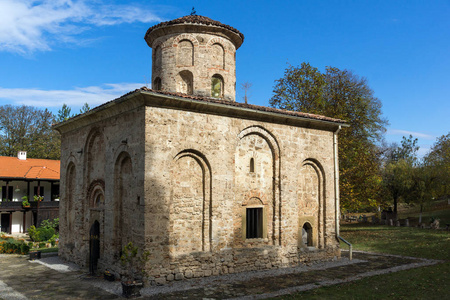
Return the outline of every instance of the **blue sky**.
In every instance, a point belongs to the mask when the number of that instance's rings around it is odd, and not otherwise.
[[[76,113],[85,101],[94,107],[144,85],[151,85],[151,50],[146,44],[143,38],[147,28],[161,21],[173,19],[189,14],[194,5],[197,13],[237,28],[245,35],[244,43],[237,53],[237,83],[252,82],[249,103],[268,106],[275,81],[282,76],[288,64],[296,66],[305,61],[323,71],[326,65],[351,70],[356,74],[367,78],[369,84],[383,104],[383,114],[390,122],[386,136],[387,142],[400,141],[403,135],[411,134],[419,139],[421,156],[426,153],[437,137],[449,133],[450,127],[450,0],[418,1],[409,0],[333,1],[151,1],[13,0],[0,0],[0,104],[31,105],[42,108],[46,107],[55,112],[66,102]],[[242,101],[242,91],[238,87],[237,100]]]

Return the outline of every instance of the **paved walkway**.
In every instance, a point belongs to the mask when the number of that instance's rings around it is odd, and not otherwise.
[[[143,299],[260,299],[282,295],[355,280],[370,276],[424,266],[439,263],[439,261],[396,256],[380,255],[358,252],[353,254],[354,261],[350,262],[344,256],[340,261],[314,264],[292,268],[231,274],[225,276],[176,281],[164,286],[142,288]],[[52,265],[43,265],[44,259],[40,262],[28,260],[26,256],[12,255],[0,255],[0,299],[119,299],[121,291],[120,283],[116,281],[111,283],[97,277],[91,277],[79,270],[54,270]]]

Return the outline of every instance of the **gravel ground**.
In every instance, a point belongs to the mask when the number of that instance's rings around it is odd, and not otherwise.
[[[214,292],[217,287],[225,286],[232,283],[245,284],[245,282],[255,278],[274,277],[305,272],[321,270],[355,264],[364,263],[368,261],[361,259],[354,259],[350,261],[345,257],[340,258],[342,259],[326,262],[316,262],[291,268],[287,268],[247,272],[199,278],[179,281],[173,281],[165,285],[145,287],[141,291],[141,295],[147,298],[156,298],[158,294],[168,294],[186,291],[186,296],[189,290],[194,291],[195,296],[195,289],[209,289]],[[375,270],[367,270],[367,272],[351,275],[343,279],[332,279],[324,280],[311,284],[305,284],[286,288],[267,290],[264,294],[254,295],[251,289],[247,290],[248,294],[239,296],[234,299],[260,299],[313,289],[322,286],[332,285],[357,280],[366,277],[377,275],[439,263],[441,261],[413,258],[412,262],[402,265],[394,267]],[[38,263],[62,273],[71,272],[79,272],[79,278],[88,284],[102,289],[110,293],[120,296],[122,292],[121,281],[110,282],[105,280],[101,276],[95,277],[91,276],[74,264],[63,261],[58,256],[52,256],[33,261],[31,263]],[[0,280],[0,299],[24,299],[21,295],[16,293]],[[362,256],[364,259],[377,260],[377,256],[392,257],[400,257],[402,256],[377,254],[373,253],[359,252],[369,254],[371,256]],[[353,251],[357,253],[360,251]]]
[[[141,289],[142,296],[149,296],[193,289],[208,286],[213,286],[248,280],[250,278],[257,278],[277,276],[287,274],[304,272],[312,270],[318,270],[363,262],[363,260],[354,259],[350,262],[346,257],[339,260],[326,262],[317,262],[309,264],[290,268],[274,269],[270,270],[246,272],[230,274],[178,281],[174,281],[162,286],[153,286]],[[79,267],[72,263],[66,262],[55,256],[29,262],[38,263],[60,272],[64,273],[74,271],[80,271]],[[92,277],[85,274],[79,276],[87,280],[89,284],[102,289],[106,291],[120,296],[123,290],[119,281],[111,282],[105,280],[101,277]]]
[[[317,262],[290,268],[284,268],[259,271],[254,271],[229,274],[219,276],[205,277],[194,279],[178,281],[173,281],[168,284],[160,286],[153,286],[141,289],[141,294],[144,296],[150,296],[163,293],[162,294],[193,289],[208,286],[213,286],[248,280],[250,278],[274,277],[287,274],[298,273],[314,270],[320,270],[335,267],[354,264],[356,263],[365,262],[362,260],[354,259],[350,261],[346,258],[342,258],[337,261],[321,262]]]

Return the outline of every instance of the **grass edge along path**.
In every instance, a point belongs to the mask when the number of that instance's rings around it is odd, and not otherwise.
[[[427,229],[366,225],[350,225],[341,227],[341,235],[352,243],[356,249],[361,249],[379,253],[388,252],[394,255],[402,255],[412,257],[421,257],[427,259],[434,259],[435,264],[427,266],[419,266],[415,268],[392,273],[365,278],[350,282],[325,286],[294,294],[282,296],[276,299],[298,299],[302,298],[311,299],[446,299],[450,293],[450,233],[445,231],[435,231]]]

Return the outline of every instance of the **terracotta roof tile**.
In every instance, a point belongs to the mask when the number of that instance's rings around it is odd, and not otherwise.
[[[0,156],[0,178],[13,178],[36,179],[43,179],[60,180],[60,160],[33,159],[28,158],[25,160],[20,160],[16,157],[10,157]]]
[[[245,108],[253,110],[260,111],[270,112],[283,115],[287,115],[309,119],[318,120],[336,123],[341,124],[348,124],[347,121],[320,115],[314,114],[295,111],[292,111],[256,105],[230,101],[217,99],[218,98],[195,96],[181,93],[177,93],[155,90],[145,87],[131,91],[125,94],[120,97],[104,103],[92,109],[86,113],[97,111],[102,109],[102,107],[108,105],[108,104],[125,98],[135,93],[138,93],[142,91],[151,92],[157,94],[172,96],[207,102],[220,104],[237,107]],[[63,122],[52,125],[57,125],[62,124],[80,116],[84,114],[79,114],[81,115],[76,115]]]
[[[295,116],[312,119],[340,123],[348,123],[344,120],[338,119],[315,114],[293,111],[279,109],[275,108],[243,103],[217,99],[218,98],[203,97],[178,93],[159,91],[151,89],[144,87],[141,88],[134,91],[142,90],[160,94],[180,97],[209,102],[244,108],[261,111],[270,112],[287,115]],[[124,96],[128,95],[129,93],[125,95]]]
[[[190,24],[188,23],[198,24],[211,25],[225,28],[231,31],[237,33],[244,41],[244,35],[239,31],[233,27],[211,19],[207,17],[198,15],[189,15],[187,16],[181,17],[176,19],[160,23],[151,27],[147,30],[146,37],[151,32],[156,29],[167,26],[178,24]]]

